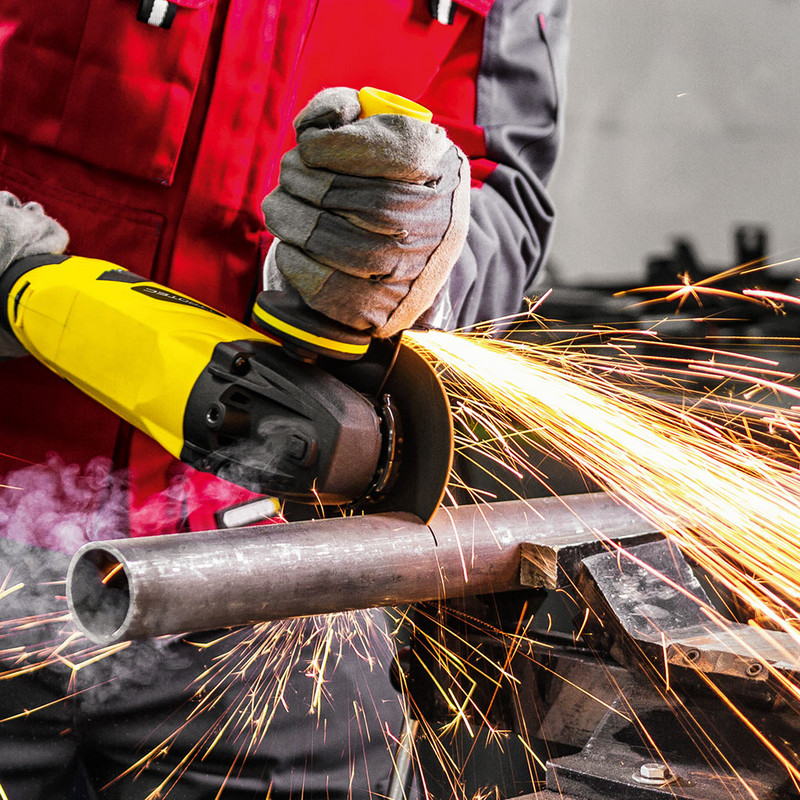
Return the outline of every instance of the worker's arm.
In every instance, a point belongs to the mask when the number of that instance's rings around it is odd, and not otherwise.
[[[553,230],[554,212],[545,188],[556,160],[563,121],[563,101],[567,54],[567,0],[496,0],[487,15],[483,35],[483,47],[475,84],[475,125],[462,146],[471,158],[474,184],[471,194],[471,219],[466,245],[437,301],[425,320],[440,327],[452,328],[514,314],[523,308],[522,298],[530,289],[545,258]],[[445,81],[434,93],[446,91],[448,85]]]
[[[347,325],[386,336],[418,319],[430,325],[451,328],[517,313],[546,253],[554,216],[544,185],[554,165],[560,133],[559,85],[563,82],[566,54],[566,0],[496,0],[486,17],[476,84],[476,107],[463,146],[475,167],[466,247],[452,232],[462,230],[466,213],[464,169],[454,156],[462,152],[446,140],[440,126],[382,117],[359,120],[354,92],[343,90],[319,94],[296,120],[299,146],[284,156],[279,188],[264,201],[266,226],[287,244],[272,250],[268,262],[313,308]],[[462,90],[462,72],[442,65],[442,85],[432,88],[430,106],[437,112],[437,100]],[[475,50],[471,39],[451,56],[456,60]],[[322,160],[312,150],[318,145],[325,150]],[[385,125],[393,125],[387,149]],[[448,124],[446,109],[438,118]],[[418,184],[406,190],[409,177]]]
[[[60,224],[46,215],[41,205],[34,202],[22,204],[17,197],[6,191],[0,191],[0,277],[15,260],[30,256],[53,253],[63,253],[68,243],[68,234]],[[0,330],[0,359],[10,358],[25,355],[25,351],[12,335]]]

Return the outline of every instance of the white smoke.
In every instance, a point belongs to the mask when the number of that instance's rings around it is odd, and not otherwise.
[[[127,517],[127,497],[124,474],[113,471],[110,460],[99,457],[91,460],[83,470],[77,465],[66,465],[57,455],[50,455],[45,463],[21,468],[8,473],[2,481],[8,488],[0,488],[0,536],[32,546],[71,554],[87,541],[119,538],[126,535]]]

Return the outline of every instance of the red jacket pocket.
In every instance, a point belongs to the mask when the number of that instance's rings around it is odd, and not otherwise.
[[[0,129],[38,145],[49,147],[94,165],[159,182],[170,184],[187,128],[211,31],[216,0],[183,0],[170,30],[143,24],[136,19],[136,5],[127,0],[69,0],[68,9],[53,3],[51,13],[44,12],[42,4],[23,0],[5,0],[0,15]]]

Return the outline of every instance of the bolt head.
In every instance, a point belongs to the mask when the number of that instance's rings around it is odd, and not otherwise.
[[[666,764],[655,762],[650,762],[641,765],[640,770],[641,777],[651,780],[661,780],[665,781],[671,777],[670,771]]]

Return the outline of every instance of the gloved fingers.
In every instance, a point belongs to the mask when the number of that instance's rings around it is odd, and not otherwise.
[[[12,262],[27,256],[52,253],[61,253],[67,248],[69,238],[65,229],[57,222],[47,215],[39,203],[31,202],[23,205],[13,194],[3,191],[0,195],[0,272]]]
[[[399,233],[408,228],[408,223],[403,216],[412,214],[426,204],[439,192],[452,190],[452,180],[445,179],[435,186],[336,173],[323,169],[310,168],[303,163],[295,148],[284,156],[281,163],[280,187],[294,196],[319,207],[347,213],[363,219],[365,227]]]
[[[403,256],[398,239],[362,229],[343,217],[307,205],[293,198],[287,200],[275,197],[275,203],[280,202],[279,213],[271,214],[270,231],[284,244],[300,248],[314,261],[330,268],[338,269],[363,278],[378,278],[395,270]],[[281,247],[276,252],[276,262],[279,270],[294,284],[293,276],[287,273],[281,258]]]
[[[427,256],[441,239],[449,223],[450,201],[448,197],[437,198],[436,207],[420,211],[419,220],[409,219],[411,234],[386,235],[362,226],[359,219],[350,219],[345,215],[316,208],[277,189],[265,201],[265,216],[269,218],[269,229],[281,241],[303,249],[312,258],[320,263],[358,277],[374,279],[391,273],[405,278],[416,273],[424,266]],[[286,275],[279,256],[277,262],[278,268]]]
[[[416,187],[395,182],[395,187],[376,183],[376,179],[355,179],[350,176],[339,176],[326,170],[311,169],[302,164],[294,149],[282,160],[280,187],[276,196],[269,195],[262,203],[262,209],[267,227],[271,229],[281,212],[276,203],[284,202],[284,197],[289,196],[321,209],[328,208],[351,220],[354,224],[377,233],[393,236],[404,236],[406,229],[401,219],[403,206],[408,206],[408,201],[400,201],[404,188],[421,189],[429,194],[431,190],[426,187]],[[375,192],[384,192],[387,203],[375,202]],[[347,179],[361,181],[362,185],[343,184]]]
[[[443,237],[424,257],[424,265],[403,275],[397,272],[376,282],[366,281],[335,271],[321,285],[312,300],[307,300],[315,309],[326,315],[341,318],[345,315],[361,317],[369,322],[371,334],[380,338],[391,336],[409,327],[429,309],[446,281],[452,267],[464,244],[469,218],[470,193],[469,188],[469,165],[465,157],[460,166],[460,178],[458,186],[452,195],[451,221]],[[339,310],[340,303],[350,307]],[[357,327],[352,321],[344,323]]]
[[[276,235],[300,244],[306,240],[313,230],[319,212],[324,211],[346,219],[353,225],[366,231],[400,240],[407,238],[410,230],[427,238],[443,235],[449,220],[449,209],[446,196],[431,194],[424,198],[412,196],[391,186],[381,186],[374,189],[367,188],[333,187],[320,206],[286,190],[282,185],[261,202],[267,228]]]
[[[299,152],[306,165],[335,172],[423,183],[437,182],[441,177],[442,170],[437,161],[453,146],[442,128],[414,118],[391,114],[381,114],[360,119],[361,109],[356,90],[346,87],[335,87],[319,92],[298,115],[294,122]]]
[[[385,179],[346,175],[337,175],[319,205],[324,208],[359,220],[362,227],[378,231],[430,231],[430,235],[443,233],[450,221],[449,199],[458,182],[458,153],[452,151],[453,167],[436,186],[417,184]],[[445,159],[450,160],[452,154],[448,154]]]
[[[36,234],[20,249],[17,257],[21,258],[34,255],[63,253],[66,249],[69,242],[69,236],[67,232],[59,223],[43,213],[31,213],[32,220],[30,226],[31,232]]]
[[[22,205],[20,200],[16,196],[11,193],[7,191],[0,191],[0,206],[8,206],[16,208],[20,208]]]
[[[445,156],[447,167],[445,176],[436,187],[377,178],[367,178],[349,175],[338,175],[326,170],[312,169],[304,166],[295,152],[288,153],[282,161],[280,188],[261,204],[267,226],[278,235],[274,227],[286,213],[279,206],[290,196],[317,207],[328,209],[366,230],[403,238],[409,230],[418,231],[426,236],[442,236],[449,222],[450,212],[448,204],[444,199],[454,191],[459,179],[459,156],[454,147]],[[303,213],[298,209],[293,209],[291,213]]]
[[[298,137],[308,129],[338,128],[343,125],[356,121],[362,112],[357,90],[347,87],[332,87],[321,91],[315,95],[294,120],[295,133]]]
[[[451,223],[442,239],[431,252],[425,266],[408,286],[408,291],[384,324],[375,334],[380,337],[390,336],[413,325],[432,305],[446,281],[465,243],[469,218],[470,197],[469,164],[465,156],[461,158],[460,179],[452,197]]]
[[[41,216],[45,216],[44,208],[38,202],[32,201],[27,203],[22,206],[22,210],[28,213]]]
[[[300,248],[279,240],[274,248],[274,257],[276,266],[284,281],[294,288],[308,305],[312,305],[313,299],[324,283],[333,273],[334,269],[314,259]],[[362,324],[358,329],[364,329]]]
[[[376,115],[349,123],[337,128],[308,128],[297,137],[299,155],[308,167],[325,169],[335,172],[368,177],[378,177],[420,183],[437,183],[443,175],[441,161],[445,153],[454,147],[441,127],[412,118],[396,115]]]
[[[277,249],[278,260],[293,277],[290,281],[308,306],[330,318],[357,330],[367,331],[378,338],[386,338],[410,327],[429,306],[444,282],[448,269],[443,258],[432,270],[419,276],[416,281],[395,280],[394,276],[381,282],[379,291],[373,291],[369,281],[332,269],[313,261],[301,250],[281,243]]]
[[[39,216],[46,216],[45,212],[41,204],[37,202],[31,201],[24,204],[13,194],[7,191],[0,191],[0,207],[4,206],[11,209],[18,209],[26,213]]]
[[[277,238],[301,247],[305,245],[317,226],[318,220],[323,211],[314,205],[305,202],[287,193],[279,186],[262,200],[262,209],[266,222],[267,229]]]

